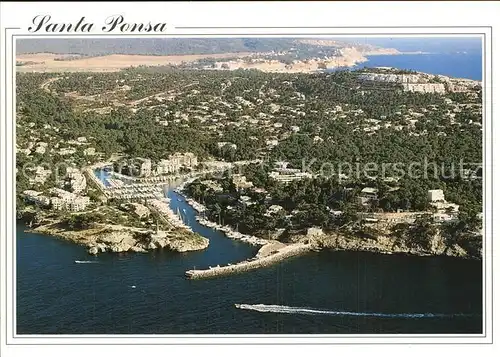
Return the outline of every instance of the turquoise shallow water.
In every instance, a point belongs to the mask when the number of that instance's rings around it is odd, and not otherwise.
[[[17,226],[17,334],[100,334],[243,333],[481,333],[482,323],[481,262],[442,257],[417,257],[350,252],[320,252],[297,257],[268,268],[210,280],[186,280],[183,273],[188,269],[238,261],[252,256],[257,248],[228,239],[221,234],[196,224],[193,210],[174,193],[170,191],[174,208],[178,207],[195,230],[210,238],[210,246],[206,251],[181,254],[159,251],[143,254],[105,254],[89,258],[84,248],[58,239],[23,232],[24,226]],[[90,264],[76,264],[74,260],[95,262]],[[239,310],[234,304],[248,304]]]

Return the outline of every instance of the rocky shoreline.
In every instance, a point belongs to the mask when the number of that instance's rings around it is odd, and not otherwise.
[[[232,231],[230,227],[225,227],[198,216],[196,221],[205,226],[223,231],[228,238],[237,239],[243,237],[247,243],[262,246],[257,254],[253,258],[233,264],[186,271],[186,276],[190,279],[200,279],[226,275],[256,269],[274,264],[291,257],[310,251],[332,250],[337,251],[362,251],[383,254],[403,254],[419,256],[446,256],[470,259],[481,259],[482,252],[469,252],[463,247],[456,243],[448,244],[443,236],[439,232],[431,238],[428,249],[417,247],[408,246],[395,238],[388,235],[380,235],[375,239],[369,239],[343,233],[324,233],[321,229],[319,233],[306,235],[298,235],[291,237],[290,242],[286,244],[276,241],[270,241],[250,236],[235,236],[236,232]],[[192,198],[186,196],[182,188],[175,191],[183,196],[189,205],[199,213],[203,213],[207,208]],[[256,239],[249,242],[247,237]]]
[[[482,251],[471,253],[457,243],[447,244],[444,239],[440,234],[436,234],[430,241],[430,245],[427,249],[420,247],[412,247],[398,241],[393,237],[381,235],[374,239],[368,239],[336,233],[325,234],[312,236],[298,236],[293,239],[295,241],[309,241],[317,250],[324,249],[346,251],[362,251],[386,254],[405,254],[419,256],[446,256],[470,259],[481,259]]]
[[[229,264],[225,266],[208,267],[208,269],[199,269],[186,271],[186,277],[190,279],[199,279],[210,278],[232,274],[256,269],[272,265],[291,257],[312,251],[320,251],[324,250],[339,251],[362,251],[383,254],[403,254],[419,256],[447,256],[468,259],[480,259],[480,256],[468,253],[465,249],[458,244],[446,245],[442,236],[438,234],[431,239],[431,246],[427,249],[411,247],[399,243],[393,238],[385,236],[381,236],[376,239],[362,239],[358,237],[339,234],[333,234],[302,235],[295,236],[292,243],[285,244],[275,241],[270,241],[260,249],[256,256],[247,260],[233,264]]]
[[[42,234],[67,240],[86,247],[91,255],[107,252],[119,253],[120,252],[146,252],[152,250],[163,248],[178,252],[186,252],[206,249],[210,241],[206,238],[187,230],[179,229],[167,232],[153,232],[143,229],[113,225],[96,225],[92,228],[81,230],[70,230],[60,226],[57,222],[39,226],[25,231]]]

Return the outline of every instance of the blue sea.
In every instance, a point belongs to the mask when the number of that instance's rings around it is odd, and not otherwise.
[[[18,225],[16,238],[17,254],[17,334],[26,334],[267,334],[383,334],[482,333],[482,262],[445,257],[421,257],[353,252],[324,251],[293,258],[263,269],[207,280],[187,280],[184,275],[186,270],[236,262],[254,256],[257,248],[227,238],[221,233],[199,225],[195,219],[195,213],[182,197],[170,190],[171,206],[183,212],[185,221],[197,232],[211,239],[207,250],[180,254],[162,250],[146,253],[103,254],[91,258],[83,247],[55,238],[24,232],[26,226]],[[450,76],[480,80],[482,60],[476,41],[447,43],[429,40],[429,48],[417,48],[414,40],[390,45],[402,51],[428,51],[434,54],[422,55],[371,56],[368,61],[357,67],[388,66]],[[395,43],[383,38],[374,44]],[[88,261],[92,263],[79,264],[74,261]],[[234,304],[243,304],[239,309]]]
[[[416,71],[439,75],[444,75],[459,78],[464,78],[476,80],[482,80],[482,57],[481,53],[448,53],[444,54],[413,54],[391,55],[385,55],[367,56],[368,61],[351,68],[353,70],[368,67],[375,67],[384,66]]]
[[[367,57],[368,61],[360,64],[354,67],[348,68],[351,70],[367,67],[373,67],[384,66],[417,71],[433,74],[445,75],[453,77],[480,80],[482,79],[482,67],[483,63],[482,52],[482,42],[481,38],[434,37],[415,37],[409,38],[387,37],[380,38],[364,37],[357,38],[349,38],[349,40],[360,44],[377,46],[387,48],[394,48],[403,53],[418,52],[428,53],[426,54],[378,55]],[[346,38],[336,38],[337,40],[346,41]]]
[[[182,197],[169,190],[172,208],[183,213],[183,218],[195,231],[211,239],[207,250],[187,253],[174,253],[162,250],[146,253],[101,254],[96,257],[89,257],[85,248],[65,241],[24,231],[26,227],[17,225],[17,334],[24,334],[305,334],[310,333],[319,334],[482,333],[482,262],[445,257],[421,257],[353,252],[312,252],[263,269],[206,280],[187,280],[184,275],[186,270],[236,262],[255,256],[256,248],[247,244],[229,239],[219,232],[199,225],[195,219],[195,213]],[[235,304],[245,304],[238,309]]]

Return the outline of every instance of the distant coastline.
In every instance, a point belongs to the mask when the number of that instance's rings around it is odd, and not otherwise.
[[[287,63],[281,60],[273,53],[234,52],[190,55],[148,55],[126,54],[114,54],[94,56],[78,56],[67,54],[43,53],[32,53],[20,54],[16,57],[17,63],[17,72],[114,72],[133,67],[146,66],[154,67],[167,66],[192,66],[199,69],[214,70],[224,70],[253,69],[265,72],[282,73],[315,73],[325,68],[333,68],[354,67],[359,64],[369,61],[368,56],[389,56],[413,54],[427,54],[421,51],[401,52],[392,48],[376,48],[362,49],[355,47],[338,48],[339,54],[334,56],[304,58]],[[213,66],[199,67],[198,61],[209,60],[213,61]]]
[[[365,67],[391,67],[401,69],[409,69],[430,74],[450,76],[450,77],[477,80],[482,81],[482,56],[480,52],[469,53],[417,53],[403,52],[399,55],[389,56],[373,55],[367,56],[367,61],[358,64],[349,68],[351,71]],[[448,65],[450,62],[457,63],[453,66]]]

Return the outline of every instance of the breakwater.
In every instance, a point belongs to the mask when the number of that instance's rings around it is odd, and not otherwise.
[[[393,332],[418,334],[429,333],[482,333],[482,317],[438,317],[415,319],[373,317],[350,315],[267,313],[236,309],[234,304],[264,304],[338,311],[406,313],[482,314],[482,263],[478,261],[431,256],[427,257],[376,254],[363,252],[322,251],[316,254],[303,254],[262,269],[208,279],[191,280],[182,278],[187,269],[221,265],[244,260],[255,255],[254,247],[224,237],[220,232],[202,227],[193,219],[194,228],[210,238],[210,245],[204,250],[189,254],[176,254],[161,248],[149,254],[102,254],[95,258],[96,264],[77,264],[75,260],[89,260],[85,247],[57,239],[49,239],[33,232],[26,232],[23,225],[17,226],[17,333],[22,334],[141,334],[147,333],[184,334],[284,334],[304,333],[331,334],[369,333],[376,334]],[[192,208],[174,198],[173,202],[192,214]],[[120,303],[110,303],[120,296]]]
[[[234,264],[230,264],[223,266],[209,267],[209,269],[198,270],[196,269],[186,271],[185,275],[191,279],[197,279],[214,277],[237,273],[260,268],[274,264],[284,259],[307,252],[313,249],[310,244],[298,243],[294,243],[286,246],[278,250],[272,252],[268,255],[261,257],[256,257]]]

